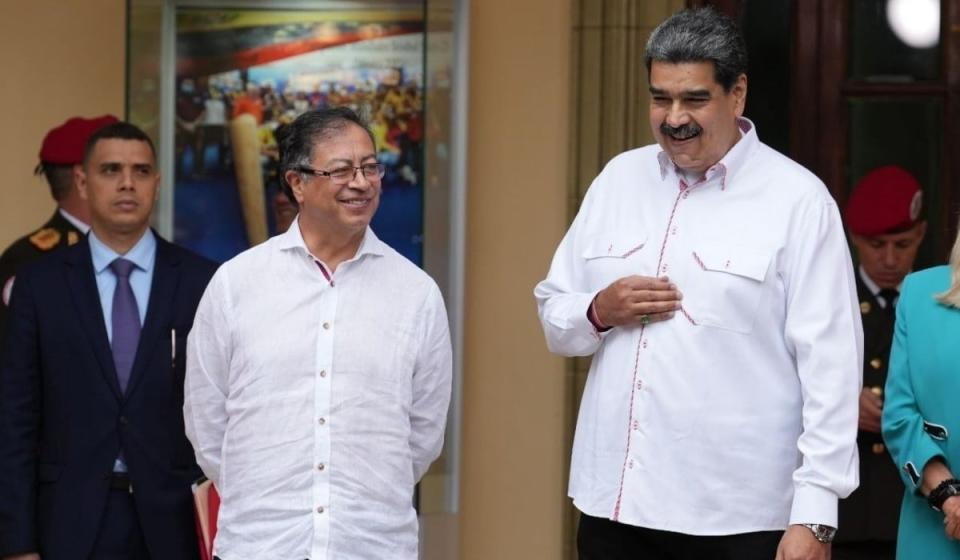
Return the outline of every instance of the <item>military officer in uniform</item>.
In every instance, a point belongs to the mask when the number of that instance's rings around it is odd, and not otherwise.
[[[76,244],[89,229],[89,212],[86,201],[81,199],[77,188],[74,168],[82,163],[84,147],[89,137],[103,127],[118,121],[114,116],[107,115],[91,119],[74,117],[48,132],[44,139],[39,153],[40,161],[35,170],[36,174],[44,174],[57,207],[52,217],[38,229],[14,242],[0,256],[0,341],[3,336],[9,300],[18,267],[41,257],[58,247]]]
[[[860,406],[858,441],[860,464],[860,486],[849,498],[840,502],[838,532],[833,554],[833,560],[869,559],[874,560],[893,560],[903,488],[897,469],[884,446],[880,431],[880,419],[895,317],[894,310],[902,281],[913,268],[918,248],[926,232],[926,222],[921,219],[922,193],[919,183],[908,171],[896,166],[886,166],[872,170],[857,183],[849,199],[845,213],[846,224],[859,264],[856,280],[864,333],[864,370]]]

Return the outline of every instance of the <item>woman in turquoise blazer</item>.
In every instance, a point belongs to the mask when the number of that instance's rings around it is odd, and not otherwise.
[[[901,511],[897,549],[897,560],[960,560],[960,496],[951,497],[942,502],[942,512],[934,510],[927,502],[931,493],[941,498],[960,488],[960,481],[950,481],[960,474],[960,235],[953,248],[949,266],[936,267],[911,274],[905,279],[896,309],[896,323],[882,416],[882,427],[884,439],[906,485]]]

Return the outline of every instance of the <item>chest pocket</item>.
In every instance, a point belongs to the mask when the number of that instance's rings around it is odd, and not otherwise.
[[[693,271],[686,285],[681,287],[684,294],[684,308],[698,325],[713,327],[744,333],[750,333],[754,325],[758,309],[764,294],[764,285],[772,256],[770,250],[733,245],[701,245],[691,254]]]
[[[616,280],[630,275],[652,275],[655,266],[655,262],[650,263],[652,251],[648,244],[647,234],[637,234],[630,236],[625,236],[615,239],[611,236],[602,236],[589,239],[581,255],[585,262],[585,269],[590,287],[595,290],[604,288]]]

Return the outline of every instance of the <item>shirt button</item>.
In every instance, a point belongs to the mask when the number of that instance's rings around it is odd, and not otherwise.
[[[321,370],[320,374],[320,377],[325,378],[327,374],[327,372],[325,370]]]
[[[638,380],[636,385],[638,391],[643,389],[643,384],[642,380]]]
[[[877,358],[875,358],[870,361],[871,368],[876,369],[880,369],[883,363],[881,359]]]
[[[325,465],[324,463],[320,463],[317,465],[317,469],[320,471],[326,470],[325,469]]]
[[[318,419],[318,423],[321,425],[324,425],[326,421],[325,418],[322,417]]]
[[[688,198],[689,192],[685,191],[681,197],[685,199]]]
[[[639,429],[639,423],[637,420],[633,420],[632,423],[632,429],[636,431],[637,430]]]
[[[317,513],[320,514],[324,513],[325,510],[324,507],[320,506],[321,507],[317,507]]]
[[[333,280],[330,281],[330,286],[333,287],[337,286],[336,285],[335,281]]]
[[[325,322],[322,324],[322,328],[326,330],[329,330],[330,326],[331,325],[327,322]]]

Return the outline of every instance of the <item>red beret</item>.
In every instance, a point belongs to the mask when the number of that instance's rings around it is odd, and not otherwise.
[[[74,165],[82,162],[86,143],[91,135],[107,125],[118,122],[117,118],[111,115],[105,115],[100,117],[89,119],[78,117],[71,118],[59,126],[50,130],[46,135],[43,141],[39,156],[42,163],[61,165]]]
[[[909,172],[897,166],[885,166],[873,170],[863,177],[855,186],[848,200],[845,213],[848,228],[852,233],[865,236],[874,236],[903,231],[914,225],[920,215],[922,203],[922,191],[919,183]]]

